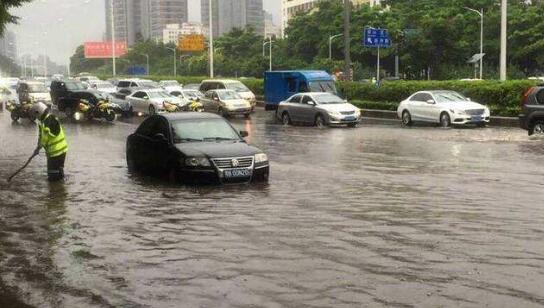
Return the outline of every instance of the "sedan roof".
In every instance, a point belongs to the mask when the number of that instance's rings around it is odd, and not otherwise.
[[[164,117],[165,118],[169,121],[184,120],[207,119],[222,119],[224,118],[216,114],[203,112],[182,112],[180,113],[175,113],[161,114],[160,116]]]

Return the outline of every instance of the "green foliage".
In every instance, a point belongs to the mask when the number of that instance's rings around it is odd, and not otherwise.
[[[70,58],[70,66],[71,72],[76,73],[96,71],[100,66],[104,65],[105,60],[99,59],[86,59],[84,55],[84,46],[82,45],[77,47],[75,54]]]
[[[25,2],[29,2],[32,0],[1,0],[0,3],[0,35],[1,37],[5,28],[6,24],[11,23],[16,23],[18,19],[18,17],[11,15],[9,11],[12,8],[18,7],[25,3]]]

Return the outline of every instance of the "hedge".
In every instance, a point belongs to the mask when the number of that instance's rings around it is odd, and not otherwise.
[[[494,116],[517,116],[520,110],[520,102],[523,94],[529,87],[534,86],[538,82],[527,80],[515,80],[503,82],[494,80],[484,81],[386,81],[378,88],[375,84],[356,82],[338,82],[337,87],[343,96],[358,106],[368,109],[395,110],[400,102],[415,92],[425,90],[453,90],[461,93],[475,101],[488,106]],[[204,76],[190,77],[150,76],[145,77],[156,81],[168,79],[177,79],[181,84],[198,83],[209,78]],[[264,88],[263,79],[248,78],[239,79],[258,96],[264,96]]]

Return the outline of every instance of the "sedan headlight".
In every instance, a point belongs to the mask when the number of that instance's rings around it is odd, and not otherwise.
[[[360,109],[356,109],[354,114],[357,118],[361,116],[361,112]]]
[[[328,111],[328,114],[334,117],[340,117],[342,116],[340,112],[336,111]]]
[[[455,109],[454,111],[453,109],[449,111],[453,112],[452,113],[460,115],[466,115],[468,114],[464,111],[466,110]]]
[[[268,158],[266,154],[264,153],[260,153],[255,155],[255,161],[256,165],[258,163],[263,163],[268,161]]]
[[[189,157],[185,159],[184,163],[186,166],[195,167],[207,167],[211,166],[209,159],[208,159],[204,157]]]

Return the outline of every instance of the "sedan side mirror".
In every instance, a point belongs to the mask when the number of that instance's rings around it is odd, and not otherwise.
[[[466,100],[468,101],[472,101],[471,98],[467,98]]]
[[[213,100],[215,101],[219,101],[219,98],[218,97],[214,97]]]
[[[240,132],[240,136],[244,138],[249,136],[249,133],[246,131],[240,131],[239,134]]]
[[[157,141],[166,142],[168,141],[166,137],[163,133],[158,133],[154,135],[154,139]]]
[[[146,100],[150,98],[148,96],[144,96],[143,99],[147,99]]]
[[[434,104],[437,103],[433,100],[431,99],[426,101],[428,102],[426,103],[430,104]]]

